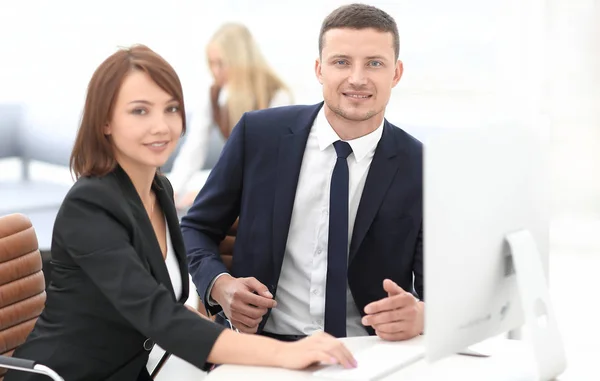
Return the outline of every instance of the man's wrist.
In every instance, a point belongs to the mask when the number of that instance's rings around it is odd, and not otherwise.
[[[219,274],[212,280],[212,281],[207,290],[207,292],[206,299],[209,306],[215,306],[219,305],[219,303],[215,297],[217,293],[212,290],[218,291],[218,286],[215,290],[215,285],[217,285],[217,281],[224,276],[227,275],[231,278],[230,274],[224,272]]]

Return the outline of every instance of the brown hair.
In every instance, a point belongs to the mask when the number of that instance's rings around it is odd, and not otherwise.
[[[117,164],[110,139],[104,133],[104,127],[111,120],[118,93],[125,78],[133,71],[141,71],[147,74],[159,87],[172,96],[179,102],[183,126],[182,134],[185,133],[186,125],[182,86],[176,73],[169,63],[156,53],[144,45],[136,45],[129,48],[120,49],[101,63],[94,73],[89,83],[83,113],[75,142],[70,159],[70,167],[76,178],[84,176],[103,176],[113,170]]]
[[[389,14],[373,6],[354,3],[356,4],[345,5],[336,9],[327,16],[323,22],[320,30],[319,39],[319,55],[321,55],[324,44],[324,34],[331,29],[349,28],[350,29],[363,29],[372,28],[378,31],[392,33],[394,41],[395,58],[398,59],[400,47],[399,38],[399,34],[396,22]]]

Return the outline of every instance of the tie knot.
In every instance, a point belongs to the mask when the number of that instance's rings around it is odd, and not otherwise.
[[[334,141],[333,145],[336,151],[337,157],[345,159],[352,153],[352,149],[348,142],[341,141],[339,140],[335,142]]]

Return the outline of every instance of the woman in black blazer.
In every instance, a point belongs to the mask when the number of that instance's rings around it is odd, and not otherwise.
[[[173,200],[173,191],[167,179],[156,172],[165,163],[185,129],[185,115],[181,85],[172,67],[147,47],[137,46],[118,51],[101,64],[90,81],[84,112],[71,158],[71,167],[78,179],[65,198],[55,221],[51,251],[53,268],[45,307],[27,341],[14,352],[15,357],[33,360],[51,368],[67,380],[150,380],[146,365],[154,343],[199,368],[205,368],[208,363],[231,363],[302,368],[316,362],[340,363],[348,367],[355,366],[353,357],[340,342],[325,334],[320,334],[295,343],[283,343],[261,336],[240,334],[217,325],[184,305],[189,290],[185,251]],[[44,380],[45,376],[9,371],[4,380]]]

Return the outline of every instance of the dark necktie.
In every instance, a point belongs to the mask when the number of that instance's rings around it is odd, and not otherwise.
[[[337,160],[332,174],[330,192],[329,228],[328,239],[328,259],[326,285],[325,312],[325,332],[337,337],[346,337],[346,302],[348,247],[348,214],[349,192],[349,174],[347,157],[353,150],[347,142],[337,141],[333,144],[337,154]]]

